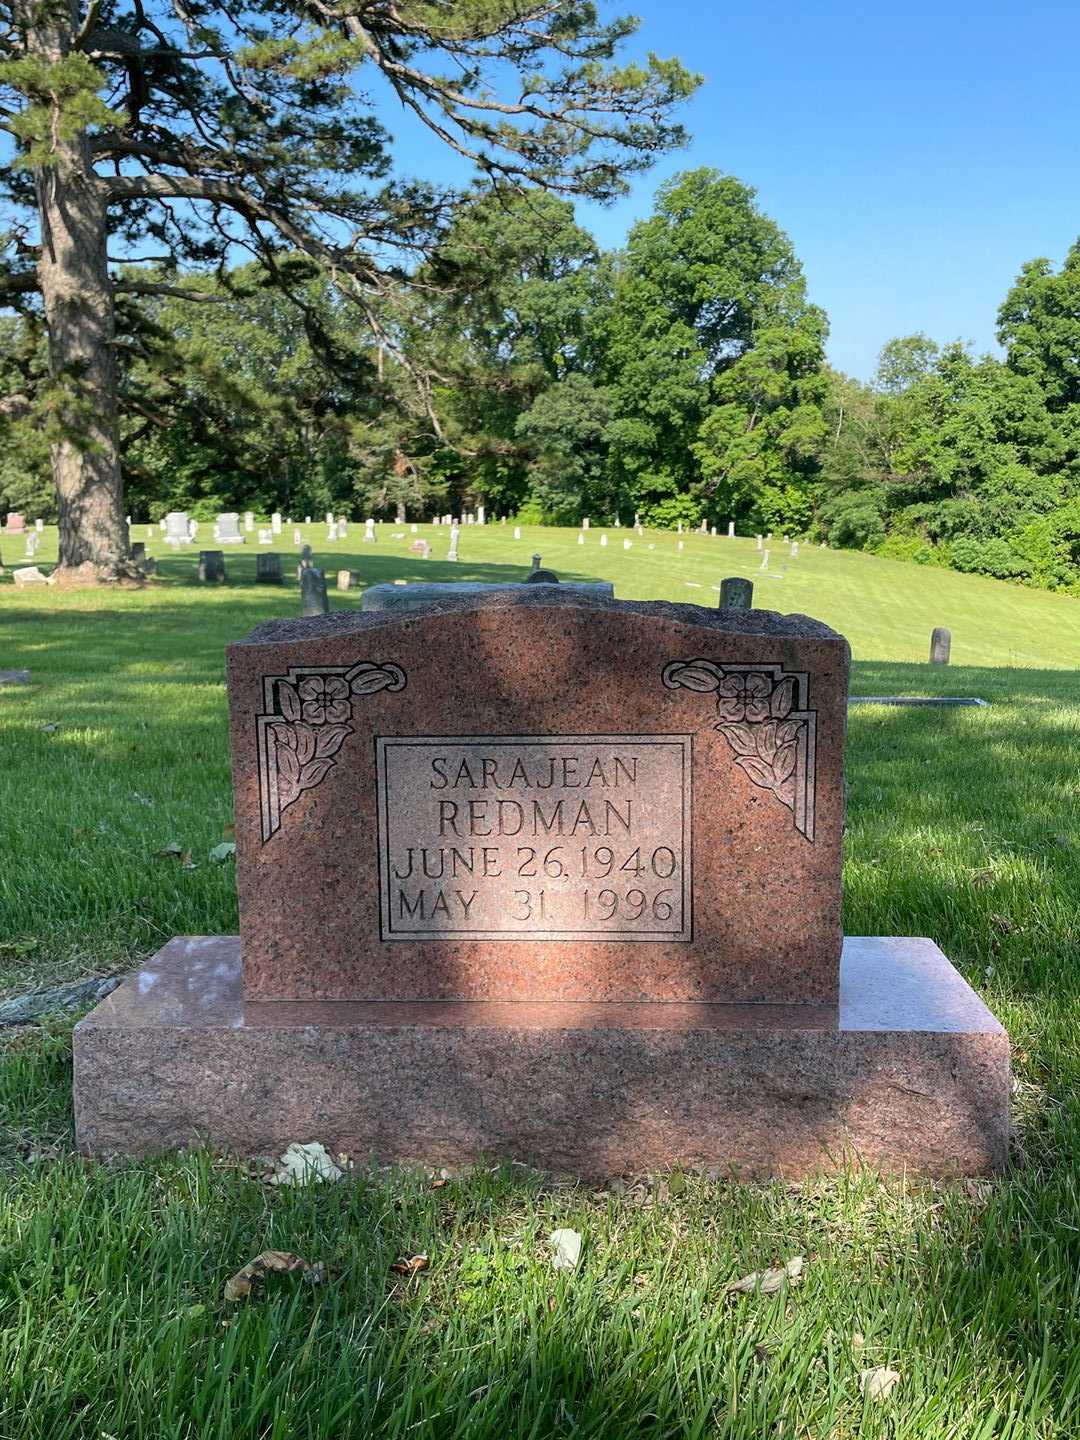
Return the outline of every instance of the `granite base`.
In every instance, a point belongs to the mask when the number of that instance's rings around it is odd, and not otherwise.
[[[74,1032],[77,1143],[85,1153],[142,1155],[198,1142],[245,1154],[277,1153],[290,1142],[316,1140],[363,1161],[457,1165],[476,1161],[513,1160],[589,1177],[688,1167],[720,1167],[742,1177],[801,1176],[856,1160],[880,1171],[945,1176],[990,1172],[1006,1160],[1010,1089],[1009,1046],[1004,1029],[929,939],[848,938],[844,946],[839,1007],[663,1003],[251,1001],[243,997],[239,943],[236,937],[177,937],[79,1023]]]

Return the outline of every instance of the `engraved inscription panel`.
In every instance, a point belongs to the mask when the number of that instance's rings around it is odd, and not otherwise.
[[[684,735],[601,735],[597,736],[527,736],[379,737],[376,742],[379,815],[380,927],[383,940],[477,939],[690,941],[692,937],[691,872],[691,737]]]

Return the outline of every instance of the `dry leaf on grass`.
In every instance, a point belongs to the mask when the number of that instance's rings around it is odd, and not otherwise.
[[[726,1288],[726,1294],[751,1293],[772,1294],[779,1290],[785,1279],[791,1284],[800,1283],[805,1257],[797,1256],[789,1260],[782,1266],[751,1273],[729,1284]]]
[[[269,1250],[261,1253],[234,1275],[227,1283],[224,1290],[224,1300],[233,1302],[248,1298],[254,1287],[258,1287],[268,1273],[279,1273],[308,1272],[311,1268],[306,1260],[295,1253]]]
[[[390,1267],[391,1272],[410,1278],[429,1266],[429,1258],[427,1254],[417,1254],[394,1262]]]
[[[553,1268],[573,1270],[577,1267],[582,1247],[582,1236],[572,1229],[557,1229],[548,1237],[554,1251],[552,1262]]]
[[[900,1379],[900,1373],[887,1367],[877,1367],[860,1371],[860,1385],[863,1395],[867,1398],[874,1401],[885,1399],[892,1391]]]
[[[235,858],[236,846],[234,842],[223,842],[209,849],[208,857],[212,864],[224,864],[227,860]]]
[[[291,1143],[280,1158],[273,1174],[268,1177],[268,1183],[275,1185],[299,1186],[322,1181],[335,1181],[341,1178],[343,1171],[334,1161],[323,1145],[317,1141],[309,1144]]]

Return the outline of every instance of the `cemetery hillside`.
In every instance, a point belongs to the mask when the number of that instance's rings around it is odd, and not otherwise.
[[[1080,17],[1061,0],[1016,7],[743,6],[560,0],[0,0],[0,1440],[1075,1440],[1080,1434],[1080,217],[1075,184]]]

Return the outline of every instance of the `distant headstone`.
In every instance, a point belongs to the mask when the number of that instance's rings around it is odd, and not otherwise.
[[[311,515],[307,515],[304,522],[307,526],[311,524]]]
[[[703,518],[700,523],[700,534],[706,534],[708,530],[708,524],[707,519]]]
[[[273,533],[270,529],[260,528],[258,532],[258,544],[270,545],[273,544]]]
[[[719,608],[727,609],[752,610],[753,586],[752,581],[741,577],[728,577],[721,581]]]
[[[757,534],[755,537],[756,541],[756,547],[758,551],[761,551],[763,547],[763,538],[761,534]]]
[[[944,627],[935,627],[932,632],[929,663],[948,665],[950,661],[951,645],[951,631]]]
[[[332,521],[328,523],[327,543],[337,542],[338,537],[338,527],[336,521]]]
[[[476,523],[481,526],[485,525],[486,521],[485,507],[482,505],[478,505],[476,513]]]
[[[522,532],[520,526],[515,526],[513,534],[514,541],[520,541],[522,537]]]
[[[302,571],[300,578],[302,605],[302,616],[309,617],[324,615],[330,611],[325,576],[322,570],[314,566],[305,566]]]
[[[9,533],[21,533],[25,531],[26,527],[25,517],[21,514],[17,512],[8,512],[6,519],[6,528]]]
[[[348,569],[340,569],[337,573],[337,587],[339,591],[347,591],[358,578],[355,572]]]
[[[728,528],[728,538],[735,538],[735,521],[729,521]]]
[[[303,537],[301,529],[298,527],[293,528],[293,541],[294,545],[301,545],[303,542]]]
[[[682,552],[684,549],[684,541],[680,538],[677,542],[677,551]]]
[[[762,562],[760,568],[764,570],[768,569],[770,551],[767,549],[762,552],[763,554]]]
[[[167,520],[163,517],[159,522],[159,527],[162,533],[166,533],[167,529]],[[185,533],[186,531],[186,520],[185,522]]]
[[[256,582],[280,584],[283,580],[282,559],[280,553],[258,554],[256,558]]]
[[[623,539],[623,546],[624,550],[629,550],[632,546],[632,541],[628,539]]]
[[[277,535],[282,533],[282,517],[280,512],[274,512],[271,516],[271,529],[273,534]]]
[[[532,563],[531,567],[532,571],[536,571],[540,569],[541,565],[541,554],[537,552],[532,555]]]
[[[677,524],[677,534],[680,535],[683,533],[683,526],[680,520]]]
[[[599,543],[601,547],[606,547],[608,542],[606,533],[601,533]]]
[[[33,558],[35,555],[40,543],[40,536],[38,532],[29,530],[26,534],[26,542],[25,553],[27,558]]]
[[[588,531],[590,527],[590,517],[584,517],[582,521],[582,528],[586,531]]]
[[[334,523],[335,518],[333,512],[325,512],[325,522],[329,528]]]
[[[415,523],[410,523],[410,533],[414,535],[418,533],[418,525]]]
[[[186,512],[170,512],[164,518],[165,542],[175,548],[190,541],[189,520]]]
[[[240,518],[237,512],[226,512],[218,515],[218,541],[223,544],[244,544],[244,538],[240,530],[239,520]]]
[[[252,532],[254,528],[254,513],[249,511],[244,514],[244,527],[246,532]]]
[[[790,558],[797,558],[799,553],[799,541],[792,541],[790,547]]]
[[[226,578],[223,552],[219,550],[205,550],[200,552],[198,567],[198,579],[203,582],[223,582]]]
[[[339,541],[348,537],[347,523],[346,520],[341,519],[337,522],[338,526],[337,532]]]
[[[447,557],[448,561],[456,562],[458,559],[458,545],[459,529],[457,525],[451,527],[450,545]]]
[[[197,538],[199,527],[199,522],[193,519],[189,519],[188,526],[188,535],[189,541],[193,541]]]
[[[584,532],[579,532],[577,539],[577,543],[580,545],[584,545],[585,541]]]
[[[467,525],[471,525],[475,523],[475,516],[472,512],[468,512],[465,518],[465,522]]]
[[[44,521],[39,518],[34,521],[35,529],[39,534],[44,530]],[[130,526],[130,517],[128,522]]]
[[[377,542],[377,537],[375,531],[375,523],[373,518],[370,517],[365,520],[365,533],[363,537],[364,542]]]
[[[48,577],[35,566],[17,568],[12,571],[12,578],[16,588],[24,588],[33,586],[50,584]]]

